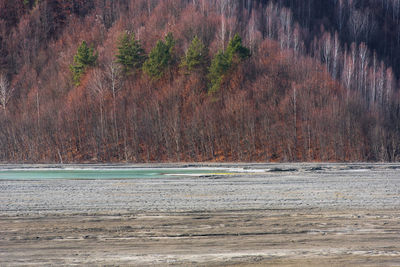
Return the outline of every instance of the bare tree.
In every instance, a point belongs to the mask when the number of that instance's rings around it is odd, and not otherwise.
[[[101,132],[101,136],[102,142],[104,139],[104,100],[107,92],[107,88],[105,80],[104,73],[99,69],[95,69],[93,72],[92,79],[91,79],[89,87],[94,98],[99,101],[100,121]]]
[[[393,91],[394,85],[395,83],[394,76],[393,72],[391,68],[388,68],[386,71],[385,81],[386,81],[385,87],[386,91],[385,98],[385,105],[384,107],[388,110]]]
[[[225,46],[226,30],[226,19],[225,14],[227,9],[228,1],[226,0],[222,0],[221,2],[220,0],[220,5],[221,23],[220,35],[221,41],[221,46],[223,50]]]
[[[301,47],[300,43],[301,39],[300,32],[300,28],[299,24],[296,23],[296,24],[293,31],[293,44],[292,46],[295,52],[297,53],[299,52]]]
[[[6,112],[6,107],[10,100],[13,95],[14,89],[15,88],[11,88],[7,78],[4,74],[0,74],[0,104],[3,109],[4,115]]]
[[[372,12],[368,9],[367,8],[364,12],[364,29],[363,27],[364,38],[365,42],[369,42],[372,36],[374,36],[375,33],[378,27],[377,24],[376,20],[375,20],[373,12]]]
[[[121,70],[120,66],[113,61],[112,60],[106,64],[106,70],[105,74],[110,83],[110,89],[112,94],[113,100],[113,115],[114,133],[116,141],[117,145],[119,141],[117,121],[117,117],[116,98],[117,94],[121,87],[120,86],[121,80],[120,78]]]
[[[355,10],[355,11],[351,13],[348,24],[349,30],[354,39],[355,43],[358,43],[361,36],[367,26],[368,20],[368,16],[358,10]]]
[[[296,160],[297,141],[297,97],[296,84],[294,83],[292,84],[293,90],[293,99],[292,97],[293,105],[293,111],[294,129],[293,127],[294,133],[294,159]]]
[[[377,65],[378,63],[376,51],[374,51],[373,55],[372,72],[372,80],[370,102],[375,103],[376,99],[376,82],[377,74],[376,76],[377,70]]]
[[[377,79],[376,86],[376,98],[379,104],[381,105],[385,104],[383,102],[384,98],[384,94],[385,76],[385,67],[383,61],[381,61],[379,68],[376,75],[377,75],[376,81]]]
[[[205,13],[206,1],[207,0],[200,0],[201,4],[200,2],[201,6],[201,10],[203,14]]]
[[[344,2],[346,1],[342,0],[338,0],[338,3],[336,4],[337,10],[336,18],[338,27],[339,28],[339,32],[342,33],[343,28],[345,21],[346,15],[345,10],[346,12],[346,8]]]
[[[357,89],[357,83],[358,75],[356,67],[357,69],[357,56],[358,54],[357,49],[358,49],[357,45],[353,42],[350,47],[351,60],[354,71],[354,76],[353,78],[355,83],[354,84],[355,88],[352,89]]]
[[[256,22],[257,24],[256,17],[256,12],[253,12],[251,16],[250,20],[248,24],[248,31],[250,48],[252,52],[254,52],[256,39],[256,35],[257,27]]]
[[[323,42],[322,47],[322,61],[325,62],[327,70],[330,71],[330,66],[332,47],[333,47],[330,33],[326,33],[323,35],[322,42]]]
[[[335,32],[334,37],[333,44],[334,42],[332,60],[333,61],[332,72],[333,77],[336,79],[338,70],[339,63],[340,49],[341,49],[338,34],[339,33]]]
[[[292,42],[292,17],[292,13],[289,9],[283,8],[280,13],[279,20],[280,18],[280,39],[281,47],[287,49],[289,49]]]
[[[359,54],[360,66],[360,74],[361,76],[359,80],[360,86],[359,84],[360,89],[365,96],[367,95],[365,86],[366,82],[366,74],[367,68],[369,61],[368,49],[365,43],[361,43],[358,50]]]
[[[354,65],[352,60],[351,59],[351,55],[350,57],[347,53],[347,50],[345,50],[344,59],[344,64],[343,68],[342,79],[346,88],[347,92],[346,97],[346,101],[347,101],[349,97],[350,89],[354,71]]]
[[[152,1],[151,0],[147,0],[147,6],[149,17],[151,15],[152,5]]]
[[[275,23],[278,11],[276,6],[271,0],[265,10],[266,26],[266,33],[267,37],[271,39],[275,37],[275,32],[276,30]]]

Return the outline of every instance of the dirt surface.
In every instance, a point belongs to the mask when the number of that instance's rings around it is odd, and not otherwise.
[[[1,218],[0,256],[2,265],[69,265],[76,264],[89,265],[128,265],[147,266],[158,265],[211,266],[265,264],[273,264],[286,266],[302,264],[307,265],[319,265],[327,263],[339,266],[348,265],[395,266],[400,264],[400,211],[351,211],[332,212],[288,210],[254,210],[252,211],[230,211],[216,212],[126,214],[122,215],[109,214],[64,216],[28,217],[13,217]]]
[[[220,177],[181,178],[94,181],[65,180],[47,181],[0,181],[0,266],[33,265],[39,266],[54,265],[69,265],[190,266],[322,266],[400,266],[400,171],[392,166],[345,168],[301,170],[296,166],[285,171],[275,169],[273,172]]]

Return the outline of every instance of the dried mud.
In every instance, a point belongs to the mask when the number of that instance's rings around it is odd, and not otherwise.
[[[389,166],[371,169],[353,168],[329,170],[294,171],[300,167],[295,165],[288,171],[239,175],[227,177],[171,178],[148,180],[144,179],[115,181],[0,181],[0,266],[89,265],[172,266],[320,266],[326,264],[330,266],[400,266],[400,174],[397,168]]]

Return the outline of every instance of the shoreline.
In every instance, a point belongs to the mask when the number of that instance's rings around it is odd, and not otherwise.
[[[232,162],[217,163],[213,162],[197,162],[187,163],[183,162],[177,163],[170,162],[166,163],[158,162],[156,163],[67,163],[63,164],[53,163],[0,163],[0,168],[5,167],[47,167],[52,168],[75,167],[98,167],[123,168],[188,168],[215,167],[228,168],[232,167],[253,168],[264,168],[284,166],[322,166],[372,166],[400,166],[400,162],[354,162],[350,163],[344,162],[293,162],[273,163],[251,162],[252,163],[240,162],[236,163]]]
[[[284,162],[221,162],[208,161],[204,162],[138,162],[75,162],[67,163],[45,162],[0,162],[0,166],[13,165],[29,165],[36,166],[34,165],[55,166],[74,166],[87,165],[100,166],[104,165],[119,166],[193,166],[232,166],[230,165],[239,166],[248,166],[289,165],[341,165],[339,164],[348,165],[361,165],[359,164],[379,165],[383,164],[390,165],[395,165],[400,164],[400,162],[383,162],[379,161],[373,162],[367,162],[359,161],[355,162],[335,161],[326,161]]]

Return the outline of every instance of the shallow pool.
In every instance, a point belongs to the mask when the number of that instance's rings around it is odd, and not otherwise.
[[[229,170],[223,169],[217,169],[213,168],[209,169],[205,168],[125,168],[121,169],[85,168],[86,169],[78,168],[26,168],[22,169],[0,169],[0,180],[31,180],[54,179],[123,179],[146,178],[161,178],[167,176],[173,177],[188,176],[201,176],[218,174],[219,175],[227,174]]]

